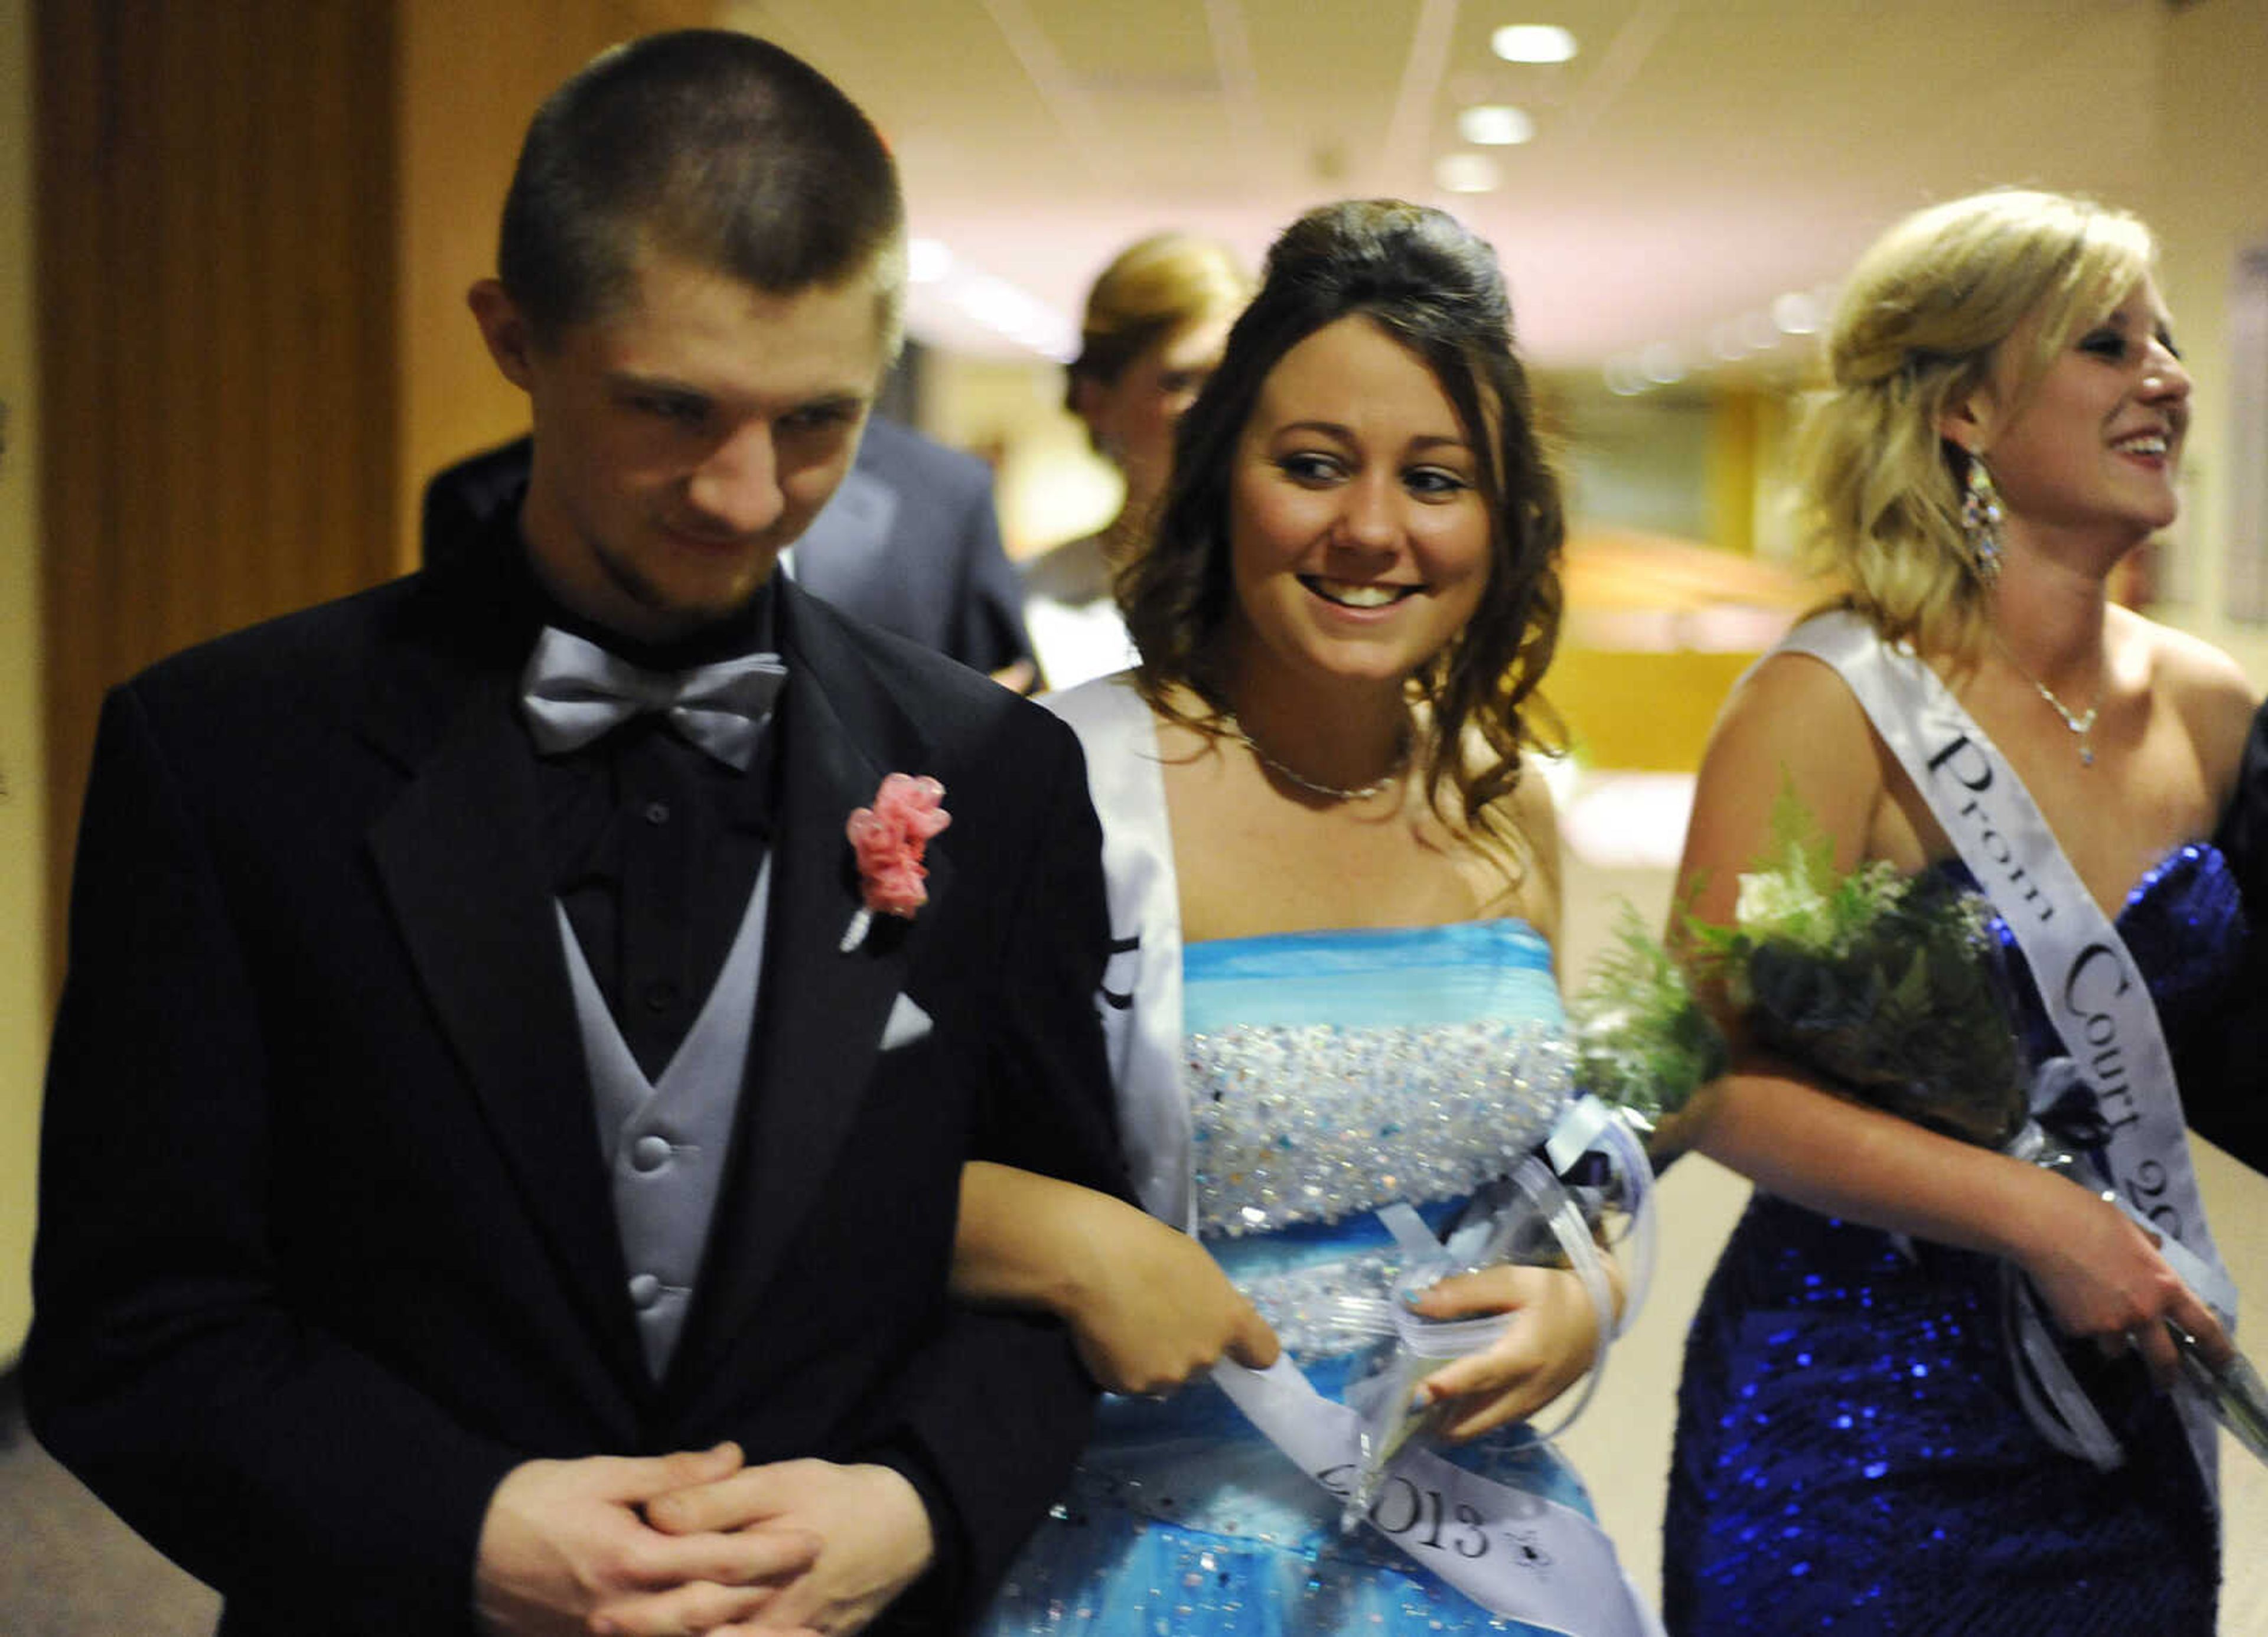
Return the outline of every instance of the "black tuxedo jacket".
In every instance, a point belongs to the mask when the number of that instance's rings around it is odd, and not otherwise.
[[[994,503],[992,473],[983,462],[878,415],[868,419],[852,470],[792,548],[796,582],[839,608],[988,674],[1033,655],[1023,617],[1024,582],[1005,554]],[[421,544],[428,565],[443,564],[461,552],[482,549],[496,517],[519,503],[532,462],[532,443],[526,437],[464,459],[436,474],[424,488]]]
[[[2258,1171],[2268,1172],[2268,704],[2255,716],[2244,752],[2237,789],[2215,838],[2240,882],[2252,932],[2228,1015],[2216,1036],[2217,1061],[2193,1077],[2184,1075],[2182,1084],[2184,1110],[2194,1129]]]
[[[466,1629],[476,1535],[494,1484],[524,1457],[659,1452],[739,1439],[752,1463],[801,1455],[890,1463],[915,1479],[937,1521],[940,1563],[880,1630],[964,1620],[1046,1506],[1085,1435],[1091,1393],[1057,1326],[944,1301],[961,1162],[984,1156],[1123,1193],[1094,1000],[1107,941],[1097,833],[1075,740],[1050,716],[974,674],[781,588],[778,630],[785,659],[771,907],[749,1078],[703,1269],[674,1362],[658,1384],[643,1368],[549,885],[539,876],[534,764],[513,694],[534,628],[479,562],[401,581],[177,656],[114,691],[105,706],[80,841],[68,977],[51,1062],[26,1397],[39,1435],[134,1527],[225,1596],[225,1632],[455,1633]],[[941,778],[953,824],[930,846],[930,903],[910,923],[880,916],[862,948],[837,948],[858,899],[843,820],[893,769]],[[933,1020],[926,1037],[881,1051],[885,1020],[902,992]]]

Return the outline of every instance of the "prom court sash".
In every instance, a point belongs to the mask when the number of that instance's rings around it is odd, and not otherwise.
[[[1122,1142],[1138,1200],[1150,1214],[1193,1235],[1197,1225],[1191,1163],[1193,1125],[1183,1083],[1182,949],[1177,885],[1154,716],[1132,685],[1131,672],[1119,672],[1038,700],[1073,728],[1084,751],[1090,796],[1102,829],[1102,860],[1112,943],[1098,998]]]
[[[1571,1507],[1478,1476],[1414,1443],[1395,1457],[1367,1516],[1367,1525],[1433,1575],[1485,1609],[1568,1637],[1659,1637],[1662,1628],[1621,1567],[1610,1540],[1594,1523]],[[1360,1418],[1355,1411],[1319,1393],[1286,1354],[1263,1371],[1225,1361],[1214,1367],[1211,1377],[1244,1414],[1285,1455],[1336,1498],[1348,1497],[1359,1465]]]
[[[2191,1162],[2169,1052],[2147,987],[2114,926],[2088,892],[2016,774],[1938,677],[1908,649],[1889,645],[1859,615],[1840,610],[1814,617],[1789,634],[1779,650],[1806,653],[1835,669],[1856,697],[2014,936],[2029,965],[2056,1032],[2097,1097],[2110,1136],[2104,1154],[2116,1198],[2132,1218],[2162,1235],[2168,1262],[2225,1323],[2234,1325],[2237,1295],[2213,1243]],[[2217,1493],[2217,1429],[2209,1408],[2184,1383],[2176,1401],[2209,1494]],[[2055,1083],[2043,1075],[2035,1090],[2036,1096]]]

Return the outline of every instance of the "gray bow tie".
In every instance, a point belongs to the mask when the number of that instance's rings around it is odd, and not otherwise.
[[[756,653],[671,674],[644,670],[581,638],[550,627],[542,631],[522,677],[522,705],[536,748],[546,755],[574,751],[639,714],[660,713],[681,737],[718,760],[742,771],[747,767],[787,671],[776,653]]]

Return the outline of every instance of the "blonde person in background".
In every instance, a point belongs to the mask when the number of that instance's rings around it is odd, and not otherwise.
[[[1095,450],[1119,471],[1126,489],[1118,514],[1101,532],[1057,546],[1027,565],[1026,620],[1045,686],[1060,690],[1130,665],[1137,658],[1111,589],[1114,576],[1141,547],[1172,466],[1174,426],[1218,363],[1229,327],[1250,295],[1250,279],[1233,253],[1217,241],[1170,231],[1144,239],[1119,253],[1097,278],[1086,304],[1080,353],[1069,367],[1066,406],[1086,425]]]
[[[2220,1574],[2211,1432],[2175,1394],[2176,1328],[2216,1357],[2228,1344],[2200,1295],[2219,1279],[2191,1174],[2180,1096],[2197,1089],[2246,932],[2231,872],[2206,839],[2232,789],[2252,699],[2226,656],[2110,603],[2105,585],[2119,562],[2172,518],[2191,388],[2152,274],[2153,239],[2132,216],[2051,194],[1998,190],[1926,209],[1893,228],[1858,264],[1829,342],[1831,382],[1810,422],[1803,493],[1816,544],[1849,590],[1844,606],[1804,624],[1734,692],[1705,757],[1680,883],[1702,918],[1730,921],[1741,877],[1774,851],[1774,804],[1792,789],[1847,870],[1868,860],[1976,884],[1992,902],[2011,973],[2015,1027],[2033,1062],[2068,1054],[2093,1083],[2108,1176],[2165,1230],[2162,1240],[2064,1176],[1842,1099],[1815,1076],[1743,1044],[1699,1146],[1758,1185],[1704,1296],[1688,1345],[1666,1528],[1664,1617],[1674,1633],[2210,1633]],[[2001,1324],[2003,1266],[2026,1274],[2061,1343],[2046,1337],[2124,1451],[2117,1471],[2058,1449],[2026,1410]],[[2196,1288],[2175,1272],[2182,1244],[2198,1257]]]

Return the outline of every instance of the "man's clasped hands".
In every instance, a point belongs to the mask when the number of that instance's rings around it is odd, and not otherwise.
[[[927,1510],[913,1484],[892,1467],[801,1459],[748,1466],[739,1446],[727,1442],[710,1450],[653,1457],[528,1461],[513,1469],[495,1491],[480,1534],[475,1603],[485,1629],[502,1637],[547,1637],[572,1633],[595,1637],[821,1637],[861,1628],[929,1566],[935,1550]]]

